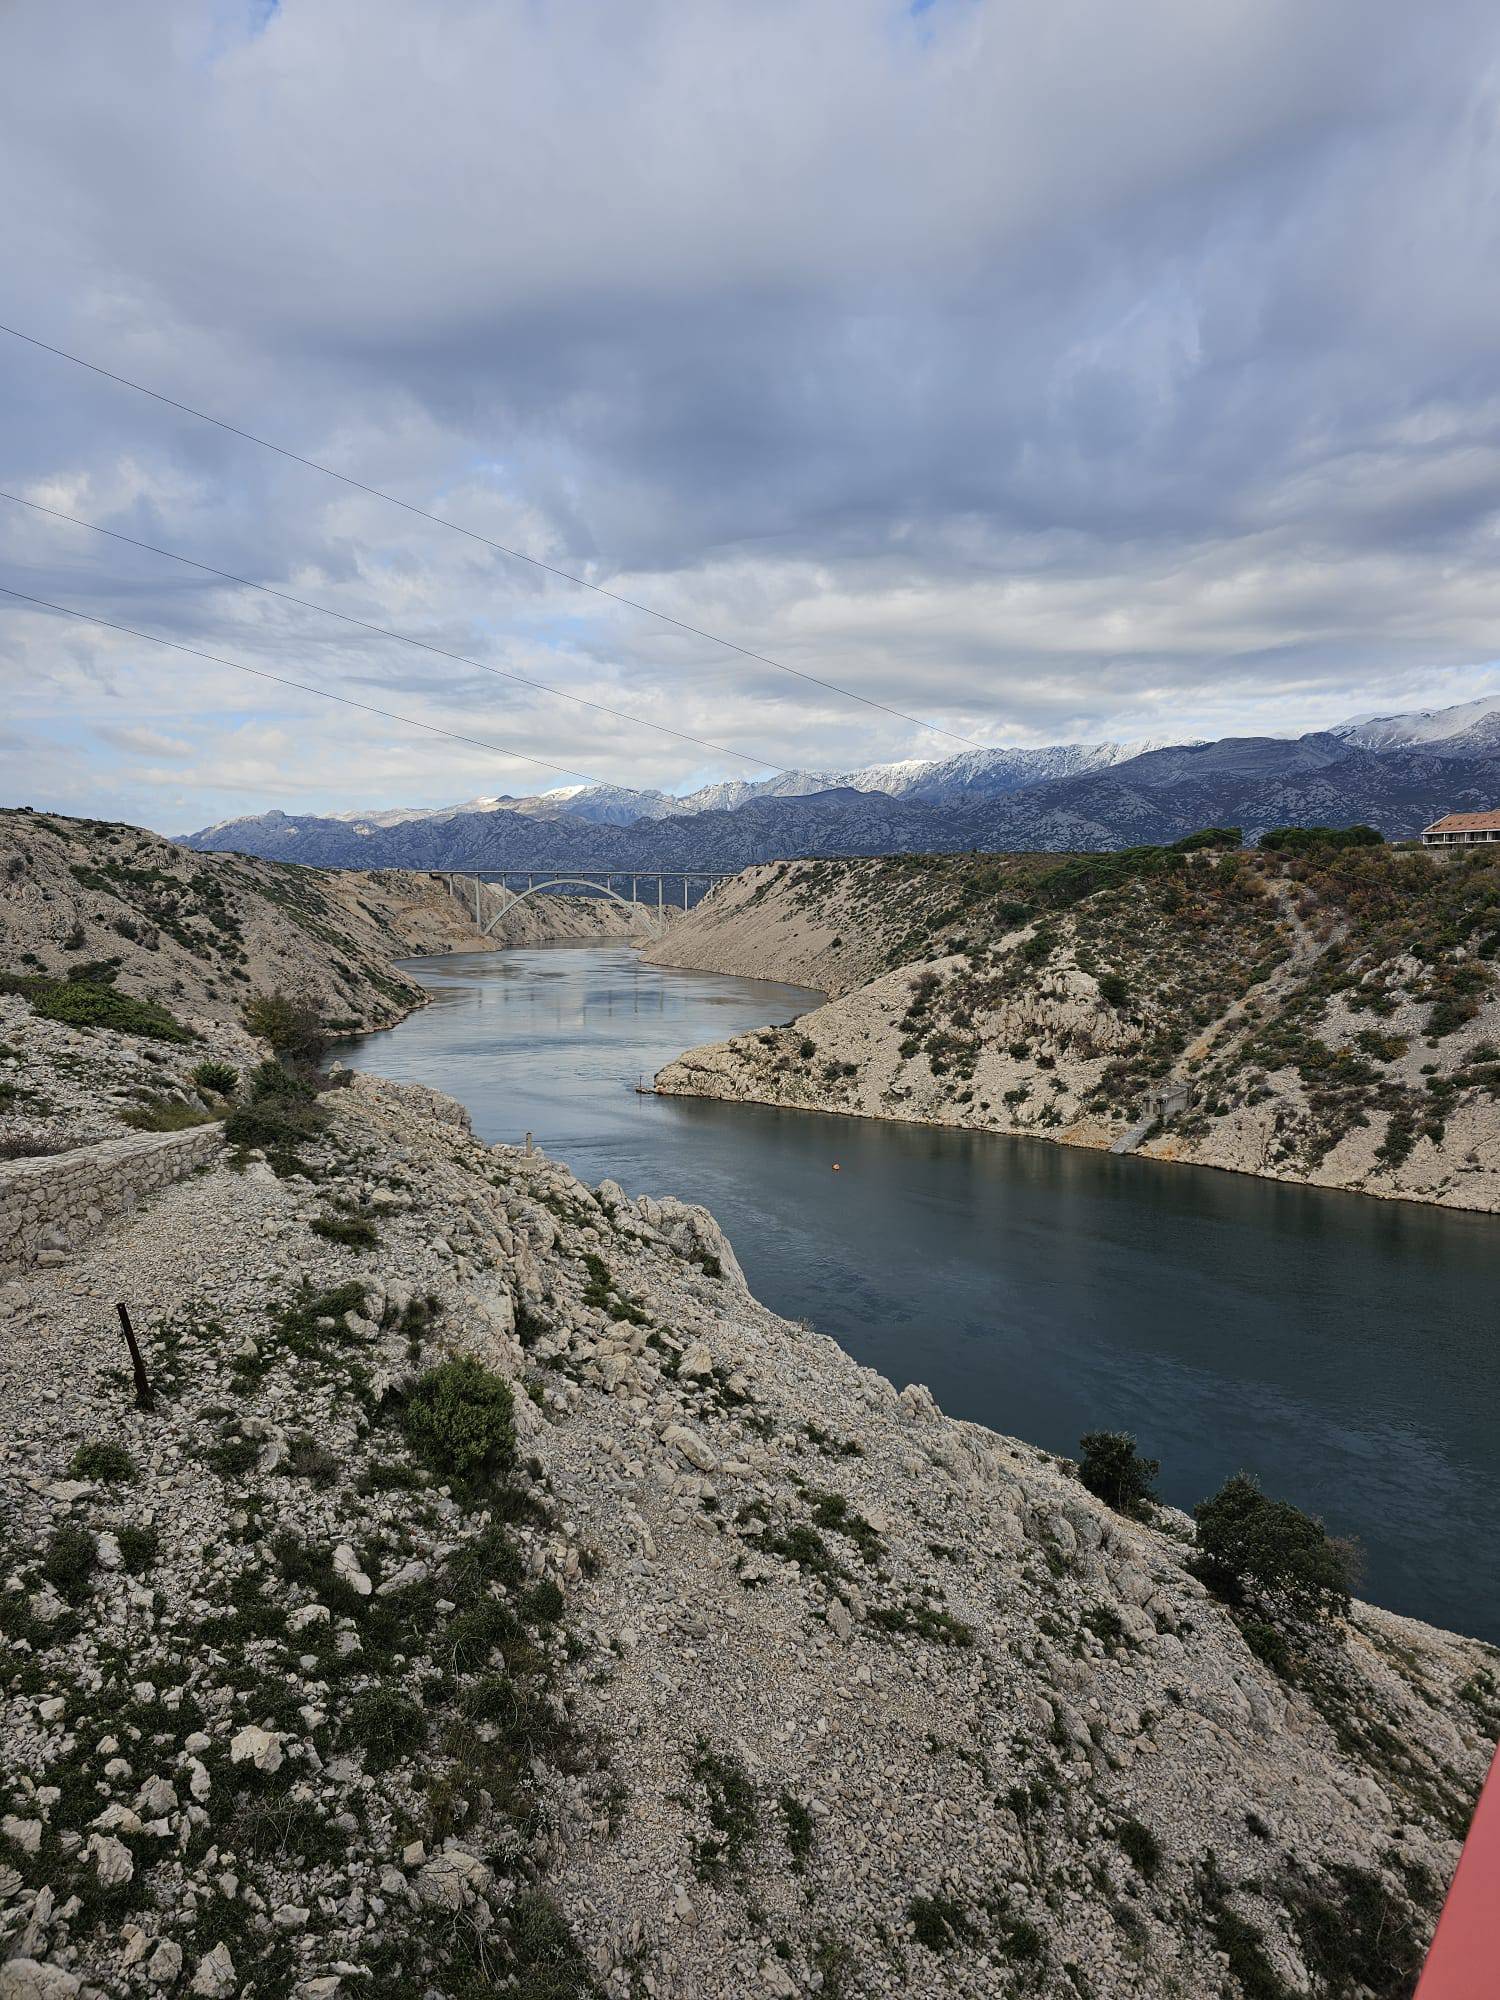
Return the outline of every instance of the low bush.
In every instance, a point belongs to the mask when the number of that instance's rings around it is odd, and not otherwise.
[[[1294,1619],[1348,1613],[1357,1566],[1353,1545],[1330,1537],[1322,1523],[1288,1503],[1268,1499],[1250,1476],[1238,1474],[1193,1511],[1198,1525],[1198,1553],[1192,1565],[1195,1574],[1217,1595],[1235,1606],[1252,1597]]]
[[[130,1575],[141,1575],[154,1566],[159,1553],[159,1536],[155,1528],[127,1524],[117,1530],[116,1537],[120,1550],[123,1567]]]
[[[136,999],[118,992],[112,987],[85,981],[71,982],[46,982],[29,994],[35,1014],[79,1028],[100,1028],[134,1036],[181,1044],[195,1040],[193,1033],[156,1002]]]
[[[1160,1844],[1152,1831],[1136,1818],[1126,1818],[1116,1829],[1116,1841],[1145,1881],[1154,1881],[1160,1870],[1163,1858]]]
[[[1158,1498],[1153,1483],[1160,1469],[1158,1460],[1142,1457],[1132,1436],[1124,1433],[1090,1432],[1081,1439],[1079,1477],[1085,1488],[1117,1512],[1137,1518]]]
[[[1243,828],[1236,826],[1216,826],[1200,830],[1172,844],[1172,851],[1176,853],[1187,853],[1209,849],[1238,849],[1244,845]]]
[[[503,1380],[471,1357],[459,1356],[443,1362],[390,1392],[388,1398],[413,1453],[448,1482],[470,1490],[502,1479],[512,1470],[517,1453],[512,1391]]]
[[[427,1740],[428,1727],[424,1711],[415,1701],[388,1687],[375,1687],[359,1695],[351,1705],[344,1732],[347,1739],[365,1750],[368,1767],[373,1771],[384,1770],[399,1759],[419,1751]]]
[[[239,1080],[239,1071],[234,1065],[216,1060],[206,1060],[196,1066],[192,1073],[192,1081],[201,1089],[222,1097],[231,1096],[237,1088]]]
[[[117,1443],[105,1441],[83,1444],[75,1451],[69,1465],[70,1478],[110,1483],[134,1483],[137,1477],[137,1467],[129,1452]]]
[[[1353,848],[1385,845],[1384,836],[1377,830],[1367,825],[1360,824],[1343,828],[1321,825],[1272,828],[1262,834],[1259,845],[1266,851],[1296,854],[1319,854]]]
[[[299,1170],[298,1146],[318,1139],[326,1124],[326,1115],[315,1101],[272,1098],[236,1106],[224,1123],[225,1140],[238,1148],[262,1150],[279,1173]]]
[[[283,1101],[311,1101],[317,1094],[314,1081],[279,1060],[268,1060],[259,1064],[249,1077],[248,1094],[252,1102]]]
[[[313,1063],[323,1054],[327,1040],[318,1003],[310,993],[276,990],[254,994],[246,1004],[243,1018],[248,1032],[269,1044],[276,1053],[304,1062]]]
[[[338,1213],[316,1217],[310,1225],[313,1232],[326,1240],[354,1249],[365,1250],[377,1247],[380,1239],[375,1223],[366,1215]]]
[[[49,1541],[42,1564],[42,1575],[65,1602],[79,1604],[89,1595],[98,1563],[98,1549],[93,1535],[79,1527],[64,1523],[55,1530]]]

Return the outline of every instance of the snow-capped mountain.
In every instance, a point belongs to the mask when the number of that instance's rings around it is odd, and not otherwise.
[[[1423,749],[1446,755],[1483,754],[1500,749],[1500,695],[1491,695],[1453,706],[1386,715],[1363,715],[1336,726],[1329,733],[1372,750]]]
[[[1002,747],[965,752],[947,759],[911,759],[841,772],[783,771],[761,780],[727,779],[682,795],[617,786],[572,785],[525,796],[486,796],[443,807],[401,807],[337,812],[321,816],[361,832],[423,821],[441,822],[468,815],[506,811],[532,818],[571,817],[591,824],[622,826],[707,812],[734,812],[757,799],[806,797],[833,790],[852,790],[937,805],[999,798],[1030,785],[1088,774],[1167,746],[1155,740],[1020,748]],[[216,834],[236,822],[225,822],[202,831]]]

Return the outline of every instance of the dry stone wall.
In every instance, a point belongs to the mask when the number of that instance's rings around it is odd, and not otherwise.
[[[222,1147],[222,1128],[216,1123],[165,1134],[132,1134],[53,1155],[0,1163],[0,1270],[17,1270],[61,1262],[69,1248],[81,1243],[110,1216],[133,1209],[142,1198],[208,1163]]]

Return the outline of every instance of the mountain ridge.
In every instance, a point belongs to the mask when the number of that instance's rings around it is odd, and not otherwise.
[[[235,851],[329,867],[457,869],[570,867],[613,870],[735,870],[763,860],[899,852],[1096,850],[1174,840],[1205,825],[1240,825],[1250,841],[1273,825],[1368,822],[1391,838],[1408,838],[1446,811],[1486,808],[1500,800],[1500,741],[1451,756],[1443,744],[1371,748],[1337,730],[1294,738],[1244,737],[1153,748],[1130,758],[990,795],[934,801],[848,786],[796,794],[757,794],[734,806],[633,820],[589,819],[559,809],[543,816],[502,801],[396,822],[271,812],[206,828],[179,843],[196,851]]]

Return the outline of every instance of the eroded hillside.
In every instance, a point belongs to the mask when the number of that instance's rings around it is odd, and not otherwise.
[[[689,1052],[659,1074],[659,1089],[1025,1133],[1464,1207],[1500,1208],[1500,1008],[1493,975],[1500,942],[1500,857],[1314,846],[1303,852],[1145,849],[1107,857],[905,857],[876,863],[807,863],[751,872],[708,901],[666,943],[675,961],[807,980],[844,996],[788,1027]]]
[[[159,1129],[224,1112],[223,1096],[198,1080],[199,1070],[241,1066],[265,1052],[246,1024],[246,1006],[257,995],[278,993],[304,1001],[326,1035],[352,1034],[393,1023],[426,1001],[425,989],[391,962],[404,956],[529,943],[557,937],[624,936],[629,920],[617,905],[553,897],[523,905],[486,939],[437,877],[396,871],[340,872],[227,855],[194,853],[139,828],[19,810],[0,811],[0,1156],[38,1154],[140,1128]]]

